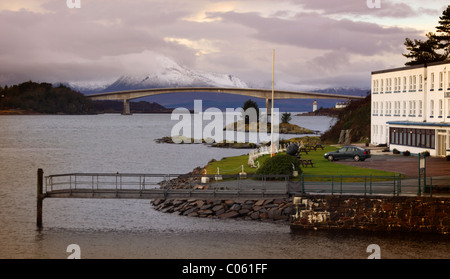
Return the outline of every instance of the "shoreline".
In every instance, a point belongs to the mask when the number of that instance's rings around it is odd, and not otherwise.
[[[249,221],[272,222],[290,226],[291,231],[347,231],[389,233],[399,232],[404,233],[419,233],[441,235],[448,235],[450,231],[450,218],[449,214],[450,198],[446,197],[421,197],[371,195],[367,196],[353,195],[326,195],[305,193],[283,198],[220,200],[184,199],[154,199],[149,202],[155,210],[165,213],[201,218],[226,219],[239,219]],[[196,167],[192,172],[170,180],[176,186],[172,189],[208,189],[210,185],[200,183],[201,175],[206,167]],[[192,175],[199,175],[193,178]]]
[[[25,110],[10,109],[6,109],[4,110],[0,110],[0,116],[3,115],[55,115],[96,115],[113,114],[117,114],[121,115],[121,112],[108,112],[88,113],[77,114],[57,113],[43,113]],[[168,114],[173,113],[168,111],[166,112],[135,112],[131,114]]]

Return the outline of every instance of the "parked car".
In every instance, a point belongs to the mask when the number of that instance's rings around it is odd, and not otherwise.
[[[370,150],[355,146],[345,146],[336,151],[328,152],[324,154],[324,158],[330,161],[333,161],[343,159],[353,159],[356,161],[363,161],[366,159],[371,157],[370,152]]]

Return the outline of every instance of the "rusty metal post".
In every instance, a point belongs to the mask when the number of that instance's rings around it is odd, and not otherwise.
[[[37,174],[37,215],[36,224],[38,228],[42,228],[42,223],[43,205],[43,201],[44,197],[43,192],[43,171],[42,169],[38,169]]]

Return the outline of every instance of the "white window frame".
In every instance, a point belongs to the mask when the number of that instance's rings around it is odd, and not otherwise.
[[[419,89],[420,91],[423,90],[423,76],[421,75],[419,75]]]
[[[431,85],[430,90],[434,90],[434,84],[435,86],[434,81],[434,73],[431,73],[430,82]]]
[[[430,116],[434,117],[434,100],[430,100]]]

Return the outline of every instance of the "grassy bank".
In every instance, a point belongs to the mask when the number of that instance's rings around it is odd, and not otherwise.
[[[391,176],[396,175],[396,173],[360,167],[356,167],[348,165],[344,165],[326,160],[323,156],[324,153],[337,150],[337,147],[331,146],[325,146],[324,150],[320,149],[311,151],[307,154],[302,154],[301,159],[305,159],[312,160],[314,167],[309,166],[302,168],[304,175],[331,176],[379,176]],[[251,168],[248,164],[248,155],[241,155],[243,156],[228,157],[218,161],[210,162],[206,168],[208,174],[217,174],[217,168],[219,168],[221,174],[237,174],[242,171],[242,164],[244,167],[244,171],[249,174],[252,174],[256,172],[257,168]],[[270,156],[270,155],[266,155],[257,159],[257,160],[261,166]],[[317,177],[316,180],[328,180],[328,178],[323,178]],[[365,162],[360,162],[363,167]]]

